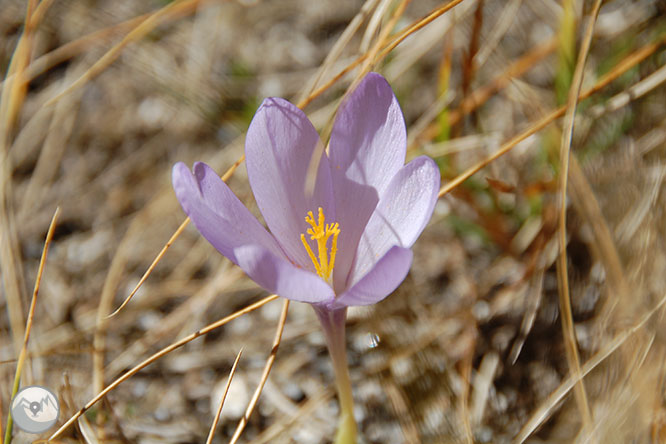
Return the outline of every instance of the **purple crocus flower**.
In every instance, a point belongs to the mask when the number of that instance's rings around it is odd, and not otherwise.
[[[373,304],[385,298],[405,279],[412,261],[411,247],[424,228],[433,211],[440,183],[438,168],[430,158],[418,157],[405,166],[406,132],[402,111],[389,85],[380,74],[369,73],[342,104],[333,125],[328,153],[321,149],[318,133],[302,111],[284,99],[266,98],[253,118],[247,133],[245,152],[249,182],[270,234],[211,168],[202,163],[195,163],[192,173],[183,162],[173,167],[173,184],[178,200],[201,234],[221,253],[243,269],[250,278],[267,290],[289,299],[313,304],[319,314],[351,306]],[[306,184],[312,164],[317,169],[313,187]]]
[[[300,109],[283,99],[267,98],[256,113],[249,127],[246,139],[246,162],[249,181],[259,208],[269,229],[270,234],[209,166],[196,162],[192,173],[182,162],[173,167],[173,184],[178,200],[199,231],[221,253],[243,269],[251,279],[267,290],[289,299],[312,304],[323,328],[333,363],[341,413],[335,444],[355,444],[357,429],[353,414],[353,401],[345,349],[345,320],[347,306],[373,304],[385,298],[405,279],[412,262],[411,247],[424,228],[432,213],[437,197],[440,180],[438,169],[430,158],[418,157],[405,166],[406,138],[405,122],[398,103],[387,81],[377,73],[369,73],[341,105],[333,126],[328,153],[324,151],[315,128]]]

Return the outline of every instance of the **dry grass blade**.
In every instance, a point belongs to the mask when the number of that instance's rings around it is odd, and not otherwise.
[[[474,347],[470,347],[470,351],[467,352],[465,357],[461,360],[460,365],[462,367],[459,371],[463,384],[459,402],[460,418],[464,434],[464,438],[467,444],[474,444],[474,438],[471,421],[470,422],[471,417],[469,403],[472,368],[473,353]]]
[[[270,354],[264,367],[259,384],[256,389],[252,397],[242,418],[241,419],[229,444],[233,444],[237,442],[246,426],[253,411],[269,375],[273,365],[281,340],[288,312],[289,304],[289,300],[285,299],[283,303],[283,308],[278,323]]]
[[[437,8],[421,19],[415,22],[397,35],[391,41],[380,53],[377,60],[381,60],[405,39],[412,34],[430,23],[456,6],[465,0],[453,0],[446,4]]]
[[[126,31],[135,27],[146,19],[151,13],[147,13],[133,18],[115,25],[96,31],[65,44],[39,57],[28,66],[24,74],[26,81],[30,81],[57,65],[78,55],[93,46],[115,35]],[[0,81],[0,86],[13,79],[13,75]],[[48,2],[42,2],[35,13],[37,15],[42,5]]]
[[[410,0],[402,0],[395,9],[387,25],[381,30],[380,34],[375,43],[369,51],[364,54],[366,54],[366,58],[354,83],[357,83],[365,74],[369,72],[374,65],[381,60],[375,58],[381,48],[385,46],[386,39],[388,38],[390,33],[395,26],[402,15]]]
[[[20,251],[16,229],[16,215],[12,210],[12,198],[11,163],[8,156],[16,123],[28,89],[28,80],[25,74],[31,59],[35,29],[43,16],[43,11],[47,10],[51,2],[46,0],[36,12],[37,1],[30,0],[27,5],[23,32],[12,55],[7,76],[13,78],[12,82],[3,81],[0,99],[0,177],[0,240],[0,265],[6,301],[9,313],[10,325],[16,349],[18,350],[21,338],[26,333],[23,329],[22,298],[24,290],[23,271],[18,252]],[[7,427],[6,432],[11,436],[11,427]],[[8,415],[8,425],[12,419]]]
[[[86,72],[63,91],[48,101],[44,106],[49,106],[53,104],[65,95],[82,86],[102,72],[115,61],[126,46],[143,38],[157,27],[169,21],[179,17],[185,13],[194,11],[194,9],[206,0],[182,0],[171,3],[148,16],[126,35],[120,42],[115,45],[87,70]]]
[[[566,106],[562,106],[543,117],[533,124],[526,130],[512,138],[500,147],[496,152],[469,168],[454,179],[443,185],[440,189],[438,196],[441,197],[456,187],[489,164],[495,160],[508,152],[521,142],[542,129],[557,119],[563,116],[566,110]],[[625,58],[603,77],[592,87],[579,94],[578,101],[584,100],[591,96],[606,86],[655,52],[666,42],[666,37],[663,37],[656,42],[646,45]]]
[[[154,346],[169,337],[179,337],[178,333],[192,318],[203,307],[209,306],[231,283],[237,281],[243,274],[242,270],[228,262],[223,261],[215,273],[215,277],[209,280],[199,289],[188,295],[187,300],[161,319],[160,323],[149,330],[139,339],[135,341],[121,352],[113,357],[104,367],[104,373],[115,375],[130,367]]]
[[[12,194],[11,167],[8,156],[15,127],[23,101],[27,92],[27,82],[23,75],[30,61],[34,28],[31,24],[31,18],[36,4],[34,0],[28,1],[24,23],[24,30],[19,39],[9,62],[7,76],[13,76],[13,80],[3,84],[0,100],[0,237],[0,266],[9,316],[11,330],[16,350],[19,351],[21,338],[24,336],[22,299],[24,295],[23,269],[17,253],[20,249],[17,241],[15,215],[12,209]]]
[[[463,116],[478,108],[496,93],[509,84],[512,79],[521,76],[536,65],[541,60],[552,52],[556,46],[556,39],[552,38],[544,43],[539,45],[512,63],[500,74],[488,84],[472,91],[470,95],[463,99],[458,107],[450,112],[448,118],[448,125],[456,125]],[[408,149],[413,149],[420,139],[431,140],[434,134],[438,134],[441,130],[439,123],[433,122],[443,107],[448,105],[452,98],[448,93],[446,97],[442,97],[435,102],[432,107],[411,129],[409,136]]]
[[[512,79],[523,75],[554,50],[556,46],[556,39],[552,38],[541,44],[540,44],[510,65],[496,78],[489,84],[474,91],[462,101],[459,107],[452,111],[449,117],[449,124],[454,125],[459,122],[463,116],[473,111],[483,104],[493,95],[509,84]]]
[[[350,41],[353,36],[358,30],[363,22],[371,12],[376,7],[379,0],[366,0],[362,8],[347,26],[345,30],[340,36],[331,50],[328,54],[308,86],[304,90],[297,102],[301,102],[308,98],[327,71],[340,56],[344,48]]]
[[[278,298],[278,295],[271,295],[234,313],[199,330],[164,348],[143,361],[115,380],[101,392],[99,393],[75,414],[71,417],[55,432],[48,439],[53,440],[59,436],[67,429],[86,411],[122,383],[156,360],[192,341],[222,326],[235,319],[261,307],[262,306]]]
[[[104,368],[106,349],[106,337],[109,321],[107,314],[110,310],[127,261],[131,256],[131,250],[135,241],[137,233],[140,233],[144,224],[143,218],[139,216],[134,219],[131,224],[120,243],[114,255],[105,278],[99,302],[97,307],[96,326],[93,338],[93,366],[92,370],[93,380],[93,392],[99,392],[103,390],[105,381]],[[98,421],[103,422],[103,415],[98,415]],[[99,432],[103,432],[102,428]]]
[[[223,391],[223,394],[220,400],[216,414],[212,423],[206,443],[207,444],[211,444],[215,433],[215,430],[219,421],[222,409],[226,399],[231,382],[236,371],[237,366],[239,361],[242,354],[242,348],[238,353],[230,371],[228,378]]]
[[[496,24],[486,39],[486,41],[477,54],[476,59],[479,66],[484,65],[490,56],[497,47],[501,40],[516,18],[516,14],[524,0],[510,0],[503,10]]]
[[[26,94],[29,80],[25,74],[30,62],[33,44],[34,32],[52,2],[51,0],[43,1],[38,8],[36,0],[30,0],[27,5],[26,14],[24,22],[24,30],[13,53],[8,71],[7,78],[12,78],[11,83],[3,82],[2,97],[0,101],[0,133],[6,146],[0,151],[4,154],[10,145],[11,135]]]
[[[533,413],[517,435],[514,442],[520,444],[526,441],[537,428],[545,422],[548,418],[556,409],[558,404],[577,383],[611,355],[634,334],[641,331],[652,316],[660,310],[666,303],[666,295],[664,295],[654,308],[644,315],[642,319],[632,327],[617,335],[602,347],[582,366],[580,375],[571,375],[553,392],[548,397]]]
[[[34,288],[25,329],[25,335],[21,349],[18,357],[11,398],[15,396],[19,389],[21,376],[27,353],[27,348],[31,332],[36,304],[49,247],[53,237],[58,216],[60,211],[57,207],[46,235]],[[7,444],[11,442],[12,428],[12,416],[10,410],[7,417],[7,425],[5,429],[6,433],[4,439],[4,443]]]
[[[43,0],[35,7],[33,6],[32,12],[29,16],[29,26],[34,28],[38,26],[41,21],[43,20],[44,16],[52,4],[54,0]]]
[[[384,391],[395,412],[398,414],[401,429],[405,444],[416,444],[420,442],[418,434],[418,431],[410,414],[406,395],[394,382],[389,380],[384,382]]]
[[[376,58],[375,63],[377,63],[381,60],[405,39],[410,35],[422,28],[465,0],[454,0],[449,3],[434,10],[422,19],[416,21],[403,31],[389,41]],[[368,53],[364,53],[339,72],[326,83],[311,93],[308,97],[297,104],[300,109],[305,107],[348,73],[362,63],[368,58]]]
[[[298,102],[296,106],[302,109],[306,107],[311,102],[322,94],[348,73],[354,69],[366,59],[366,55],[364,54],[345,67],[326,83],[315,90],[306,98]]]
[[[167,251],[175,241],[182,233],[190,222],[190,218],[188,217],[180,225],[160,251],[134,288],[117,309],[112,312],[107,318],[111,318],[120,312],[131,300],[159,263],[166,253]]]
[[[607,103],[596,105],[589,110],[590,115],[594,118],[598,118],[607,113],[612,112],[645,95],[665,82],[666,82],[666,64],[656,71],[649,75],[639,82],[629,88],[625,91],[621,92],[609,99]]]
[[[588,182],[576,157],[571,157],[569,179],[571,186],[571,198],[581,216],[594,228],[593,233],[595,240],[595,244],[599,251],[597,255],[604,265],[609,286],[615,296],[613,303],[629,294],[629,284],[626,279],[622,264],[610,230],[597,200]]]
[[[592,9],[576,64],[567,102],[560,152],[559,198],[560,202],[558,239],[559,243],[559,254],[557,262],[557,270],[560,310],[560,316],[569,370],[578,381],[575,387],[575,398],[582,417],[583,430],[590,434],[590,439],[596,441],[593,435],[593,420],[581,374],[580,361],[575,333],[571,305],[567,265],[566,199],[569,168],[569,162],[574,126],[574,119],[582,86],[585,64],[590,47],[594,28],[601,4],[601,0],[596,0]]]
[[[1,153],[5,153],[10,144],[11,136],[17,117],[19,111],[27,90],[27,83],[23,76],[25,70],[29,63],[32,44],[32,35],[34,30],[32,26],[29,26],[30,10],[30,5],[29,3],[26,18],[26,27],[19,40],[10,61],[7,77],[14,77],[10,83],[5,82],[2,91],[2,96],[0,100],[0,122],[2,133],[0,134],[5,145]]]
[[[391,0],[380,0],[375,10],[368,23],[360,43],[359,48],[360,52],[363,53],[367,52],[374,36],[378,34],[378,29],[380,28],[383,17],[385,16],[391,3]]]
[[[527,305],[520,328],[520,332],[513,345],[509,354],[509,361],[513,366],[518,358],[529,333],[533,326],[541,303],[545,270],[540,267],[535,273],[530,280],[527,291]]]

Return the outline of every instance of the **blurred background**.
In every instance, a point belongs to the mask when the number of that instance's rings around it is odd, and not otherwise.
[[[155,352],[266,295],[188,225],[127,306],[111,319],[105,317],[122,303],[185,218],[169,183],[174,162],[206,161],[222,175],[242,157],[244,132],[263,97],[280,96],[300,105],[325,135],[344,92],[366,70],[378,71],[389,80],[401,104],[408,127],[408,159],[425,153],[437,161],[446,187],[467,171],[476,173],[441,196],[432,219],[416,246],[412,272],[394,294],[376,306],[349,310],[348,353],[362,443],[523,442],[657,443],[666,440],[664,320],[661,306],[666,296],[666,174],[665,3],[660,0],[608,0],[600,7],[583,73],[582,92],[590,97],[579,104],[571,147],[566,220],[568,295],[557,272],[561,140],[566,102],[594,2],[578,0],[457,0],[449,4],[430,0],[262,1],[0,0],[0,70],[5,73],[0,101],[1,170],[0,175],[0,409],[4,434],[16,367],[45,236],[56,207],[61,209],[37,301],[22,384],[48,386],[61,400],[60,426],[111,382]],[[59,442],[186,443],[205,442],[229,371],[239,349],[244,350],[213,442],[228,443],[259,381],[270,350],[282,304],[275,300],[158,359],[109,393],[59,436]],[[292,302],[275,364],[241,440],[248,443],[326,443],[333,437],[338,418],[332,370],[318,323],[309,306]],[[227,182],[241,199],[258,215],[242,162]],[[14,429],[14,442],[21,443],[40,438]],[[584,385],[575,384],[576,371],[585,373]]]

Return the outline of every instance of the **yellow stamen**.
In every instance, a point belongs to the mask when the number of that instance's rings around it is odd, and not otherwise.
[[[316,223],[312,210],[307,213],[305,220],[311,227],[306,231],[310,236],[310,240],[317,240],[318,260],[315,256],[306,239],[305,234],[301,234],[301,240],[308,254],[314,265],[318,275],[330,283],[330,279],[335,263],[335,259],[337,251],[337,239],[340,232],[339,223],[325,224],[325,217],[321,206],[318,210],[318,217]],[[330,255],[326,245],[330,237],[333,237],[331,244],[331,248]]]
[[[317,274],[322,277],[322,272],[316,259],[308,243],[307,242],[304,234],[301,234],[301,240],[306,250],[316,269]]]

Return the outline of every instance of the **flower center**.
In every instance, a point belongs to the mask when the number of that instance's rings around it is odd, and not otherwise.
[[[326,224],[323,209],[319,206],[318,213],[318,219],[315,223],[313,212],[310,210],[304,220],[312,227],[307,230],[307,234],[310,235],[310,240],[317,240],[318,260],[315,256],[306,239],[305,234],[301,234],[301,240],[307,252],[315,267],[317,274],[325,280],[330,283],[331,274],[335,264],[335,259],[337,251],[337,239],[340,232],[339,223]],[[332,236],[330,256],[327,247],[327,241]]]

